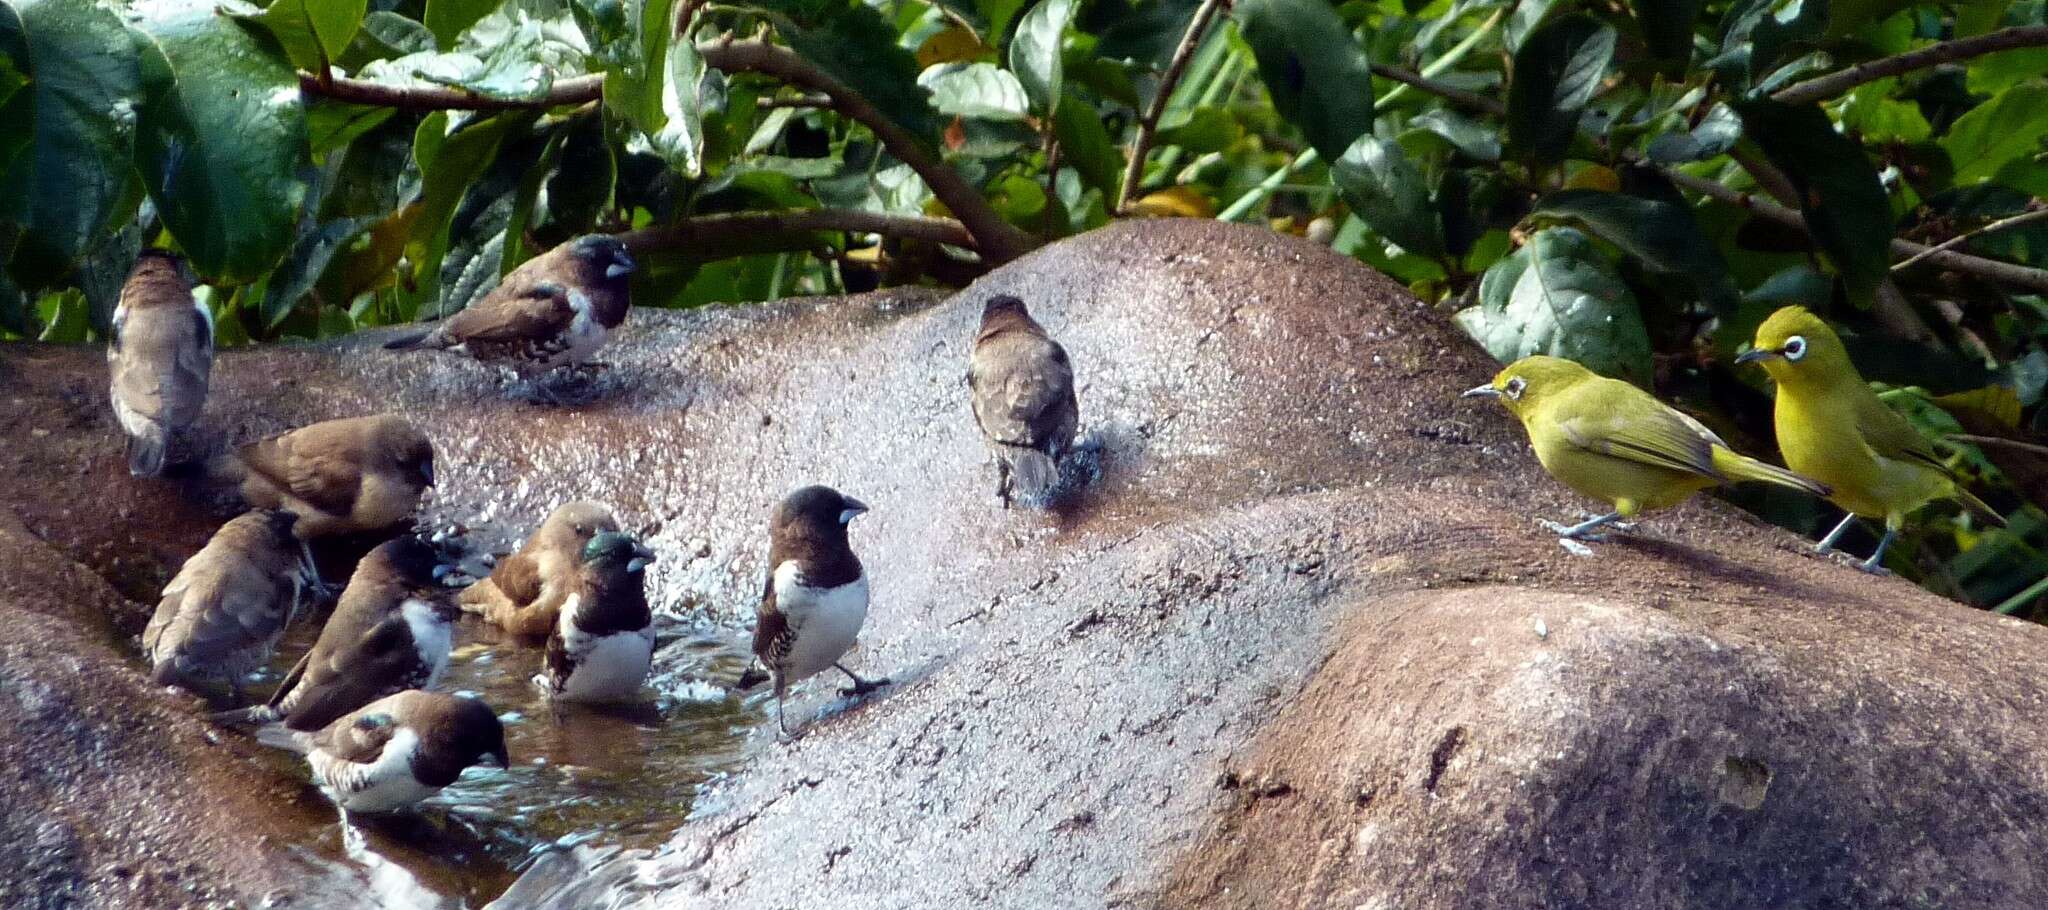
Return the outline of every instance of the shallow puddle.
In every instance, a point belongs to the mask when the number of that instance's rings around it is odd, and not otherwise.
[[[481,697],[504,721],[512,766],[507,770],[476,768],[413,812],[347,825],[309,782],[301,796],[311,825],[296,853],[314,867],[355,866],[370,880],[369,903],[392,907],[449,908],[478,907],[496,898],[536,855],[553,847],[586,843],[653,848],[686,820],[701,784],[739,765],[751,732],[766,720],[757,698],[742,701],[712,682],[735,679],[750,659],[736,633],[657,618],[658,647],[654,678],[642,703],[616,706],[557,705],[540,696],[530,681],[542,663],[541,647],[521,644],[467,615],[459,625],[449,668],[438,690]],[[317,637],[317,623],[300,623],[279,649],[268,678],[249,688],[265,694]],[[305,780],[309,775],[301,759],[279,750],[280,772]]]

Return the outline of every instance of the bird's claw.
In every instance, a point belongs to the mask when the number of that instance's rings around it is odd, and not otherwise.
[[[1594,555],[1593,549],[1575,539],[1568,537],[1559,537],[1558,544],[1568,552],[1576,556],[1589,557]]]
[[[884,678],[872,680],[865,680],[858,682],[854,685],[842,687],[838,690],[841,697],[860,697],[891,684],[891,680]]]
[[[1562,540],[1578,541],[1605,542],[1608,536],[1605,528],[1594,530],[1578,531],[1575,527],[1548,520],[1542,520],[1538,523],[1544,528],[1560,536]],[[1618,525],[1610,525],[1606,527],[1621,527]]]

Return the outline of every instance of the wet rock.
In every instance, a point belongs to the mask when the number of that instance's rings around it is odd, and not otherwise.
[[[1254,229],[1193,220],[1121,224],[1035,252],[949,300],[920,290],[684,313],[636,311],[587,407],[555,410],[508,398],[498,377],[466,360],[380,351],[381,331],[322,345],[223,353],[206,424],[216,439],[236,441],[317,419],[399,408],[425,427],[441,451],[426,524],[469,527],[481,551],[504,551],[560,500],[603,498],[663,556],[650,569],[650,599],[684,620],[741,625],[760,593],[766,509],[790,487],[826,482],[873,505],[852,533],[875,586],[870,625],[850,666],[897,683],[859,706],[835,698],[827,679],[790,701],[800,734],[697,797],[693,820],[653,853],[594,843],[543,856],[500,902],[515,908],[651,903],[675,906],[1475,906],[2048,905],[2048,888],[2028,859],[2046,847],[2042,663],[2048,634],[1804,556],[1802,543],[1715,503],[1695,503],[1575,558],[1533,523],[1584,506],[1542,476],[1504,414],[1454,397],[1493,372],[1487,358],[1397,285],[1319,246]],[[0,411],[0,432],[48,424],[56,433],[0,456],[0,493],[61,555],[134,597],[217,524],[194,485],[131,482],[101,402],[98,353],[26,347],[0,361],[14,404]],[[1070,469],[1078,488],[1055,512],[1001,511],[960,378],[982,299],[1015,292],[1073,354],[1085,447]],[[53,687],[16,700],[54,755],[139,745],[161,733],[62,724],[66,671],[48,662],[11,676]],[[83,655],[139,628],[144,607],[110,594],[91,604],[19,601],[85,631],[53,648]],[[38,861],[75,880],[114,861],[77,833],[82,856],[54,846]],[[208,867],[224,892],[260,896],[281,884]],[[75,794],[50,798],[74,819],[105,811]],[[120,503],[150,523],[106,521],[98,503]],[[9,843],[36,843],[34,826],[3,820]],[[662,656],[688,674],[681,643]]]

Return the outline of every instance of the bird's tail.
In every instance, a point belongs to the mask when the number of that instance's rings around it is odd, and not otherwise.
[[[425,347],[439,347],[439,345],[429,343],[437,335],[433,329],[427,329],[398,337],[384,343],[383,348],[390,350],[407,350]]]
[[[139,477],[153,477],[159,475],[164,468],[168,444],[167,434],[160,428],[152,428],[143,434],[128,436],[126,452],[131,475]]]
[[[1034,448],[1019,446],[1006,446],[1004,453],[1008,458],[1014,480],[1016,492],[1023,498],[1042,501],[1060,481],[1058,463],[1051,455]]]
[[[267,703],[213,713],[209,718],[217,724],[239,727],[261,727],[274,724],[282,718],[282,712]]]
[[[1986,503],[1957,483],[1954,492],[1954,497],[1960,504],[1992,526],[2003,528],[2008,526],[2007,520]]]
[[[1713,465],[1717,472],[1735,482],[1762,482],[1805,492],[1818,497],[1827,497],[1832,491],[1827,485],[1786,469],[1745,456],[1725,448],[1717,447],[1713,451]]]

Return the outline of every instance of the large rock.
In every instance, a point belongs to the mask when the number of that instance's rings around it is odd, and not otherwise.
[[[1028,255],[948,301],[919,291],[686,313],[637,312],[592,405],[550,410],[506,398],[487,371],[454,358],[381,352],[383,334],[222,356],[209,426],[234,439],[313,419],[400,408],[427,428],[442,452],[429,518],[502,544],[560,499],[612,499],[663,555],[652,576],[654,601],[742,623],[759,591],[765,509],[791,486],[826,481],[873,504],[853,536],[875,583],[875,609],[854,666],[899,683],[869,704],[845,710],[821,690],[790,705],[805,731],[700,798],[696,818],[651,855],[590,848],[546,858],[502,899],[505,907],[584,906],[600,900],[728,907],[1227,905],[1262,906],[2041,906],[2048,892],[2027,861],[2043,844],[2042,632],[1805,556],[1803,543],[1711,502],[1660,515],[1590,558],[1571,557],[1533,523],[1583,506],[1541,474],[1503,413],[1454,398],[1495,366],[1402,288],[1325,249],[1256,229],[1180,220],[1123,224]],[[6,356],[11,439],[28,423],[53,432],[0,463],[0,489],[31,531],[137,598],[212,527],[190,490],[126,479],[90,352],[33,350]],[[980,301],[997,291],[1020,294],[1074,355],[1094,481],[1056,513],[1001,512],[961,380]],[[229,893],[258,894],[271,884],[226,861],[203,867]],[[133,634],[144,608],[107,602],[110,630]],[[65,736],[76,720],[46,711],[27,719]],[[82,686],[42,663],[32,676],[69,692]],[[77,796],[55,800],[71,819],[94,816]],[[0,644],[30,641],[12,622]]]

